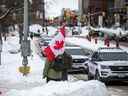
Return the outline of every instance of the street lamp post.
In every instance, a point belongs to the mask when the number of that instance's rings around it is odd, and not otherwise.
[[[27,65],[28,65],[28,61],[27,56],[30,56],[30,40],[28,40],[28,33],[29,29],[28,22],[28,0],[24,0],[24,23],[23,27],[24,25],[23,32],[23,37],[21,43],[21,52],[22,50],[21,54],[22,52],[23,62],[22,60],[23,67],[21,69],[23,70],[22,74],[23,72],[23,75],[27,75],[28,71],[27,73],[28,68]]]
[[[45,2],[46,1],[42,0],[42,21],[43,31],[46,32],[44,30],[46,26],[45,21]]]
[[[2,35],[1,31],[2,33],[1,28],[1,24],[0,26],[0,66],[1,64],[1,59],[2,47],[2,36],[1,33]]]
[[[42,0],[42,7],[43,19],[42,17],[43,21],[43,27],[45,27],[45,4],[44,0]]]
[[[127,10],[126,16],[127,20],[126,21],[126,28],[128,28],[128,6],[126,6],[126,12]]]

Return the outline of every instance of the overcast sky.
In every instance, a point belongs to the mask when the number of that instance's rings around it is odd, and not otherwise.
[[[49,7],[50,8],[46,8],[47,12],[47,15],[54,16],[60,15],[62,7],[63,8],[77,9],[76,10],[78,9],[78,0],[52,0],[54,1],[50,0],[46,0],[49,1],[53,2],[52,3],[48,3]]]

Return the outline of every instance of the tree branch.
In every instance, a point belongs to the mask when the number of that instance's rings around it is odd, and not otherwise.
[[[1,17],[0,15],[0,20],[6,17],[13,8],[9,8]]]

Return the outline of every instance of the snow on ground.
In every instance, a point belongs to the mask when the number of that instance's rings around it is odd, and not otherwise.
[[[106,47],[108,46],[104,45],[104,41],[100,40],[100,39],[96,42],[98,42],[96,45],[94,39],[91,40],[91,42],[86,39],[86,36],[85,38],[73,37],[72,38],[70,37],[71,38],[67,37],[66,40],[66,42],[73,44],[78,45],[84,48],[91,49],[89,50],[95,51],[100,47]],[[128,48],[124,46],[121,46],[119,47],[128,52]],[[112,43],[110,43],[110,47],[116,47],[116,45]]]
[[[114,34],[121,37],[121,36],[125,36],[128,35],[128,30],[123,30],[123,29],[119,27],[120,28],[114,28],[116,29],[112,28],[108,28],[104,27],[97,28],[91,27],[92,30],[99,31],[110,34],[110,33],[113,34]]]
[[[52,81],[47,84],[46,83],[45,79],[42,79],[42,73],[44,66],[44,58],[40,58],[38,54],[36,54],[36,50],[38,50],[34,43],[33,42],[35,41],[32,41],[32,46],[31,44],[33,57],[32,56],[28,58],[29,61],[28,66],[31,66],[31,70],[29,74],[27,76],[23,76],[18,70],[19,67],[22,66],[22,59],[21,54],[20,52],[16,54],[10,54],[9,50],[7,49],[14,49],[16,46],[19,46],[17,42],[19,42],[18,41],[17,37],[8,37],[7,41],[3,43],[2,61],[2,65],[0,67],[0,91],[1,91],[3,96],[70,96],[108,96],[107,90],[104,84],[98,81],[75,81],[75,79],[71,76],[69,77],[69,81],[61,82],[52,82]],[[11,47],[10,45],[11,43]],[[18,47],[17,48],[18,51]]]
[[[14,37],[10,37],[9,36],[8,41],[4,42],[2,56],[2,65],[0,67],[0,87],[4,87],[8,89],[13,88],[17,88],[21,89],[26,87],[27,88],[31,87],[29,85],[35,86],[40,84],[43,81],[41,77],[42,77],[42,72],[44,64],[44,60],[41,60],[39,56],[33,52],[33,57],[30,57],[28,58],[29,62],[28,66],[31,66],[31,72],[27,77],[23,77],[21,73],[19,73],[18,69],[21,65],[22,67],[22,60],[21,53],[14,54],[10,54],[10,49],[15,49],[16,45],[10,45],[12,46],[8,45],[13,42],[17,43],[18,42],[16,38],[15,40]],[[35,50],[34,47],[33,49]],[[27,85],[29,86],[24,86]],[[8,83],[5,83],[6,82]]]
[[[44,85],[44,86],[33,88],[29,90],[24,90],[20,91],[16,90],[12,90],[7,93],[7,96],[107,96],[109,95],[104,84],[98,81],[90,81],[86,82],[84,81],[70,82],[56,82],[50,81],[49,83]]]
[[[105,47],[102,41],[98,41],[98,45],[97,43],[96,45],[93,39],[91,42],[86,39],[86,37],[84,38],[73,37],[71,38],[66,38],[66,42],[68,42],[72,44],[78,45],[84,48],[91,49],[89,50],[94,50],[94,51],[98,49],[99,47],[104,46]]]

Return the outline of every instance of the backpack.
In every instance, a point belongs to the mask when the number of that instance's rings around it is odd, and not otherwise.
[[[62,58],[63,58],[62,55],[60,55],[56,57],[54,61],[51,65],[50,67],[54,69],[56,71],[60,71],[64,70],[64,62]]]

